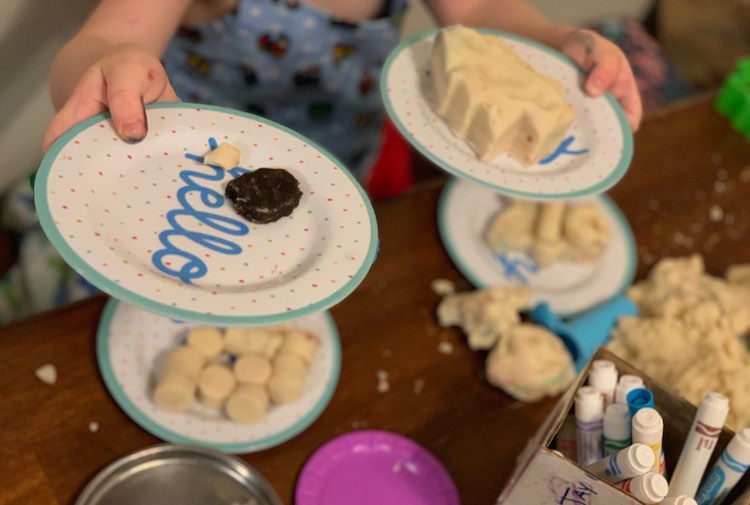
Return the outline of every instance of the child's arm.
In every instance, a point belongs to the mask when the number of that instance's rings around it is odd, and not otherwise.
[[[142,103],[164,100],[177,100],[159,59],[176,29],[191,0],[102,0],[81,29],[57,54],[50,72],[50,90],[54,105],[60,110],[48,126],[43,143],[45,151],[59,135],[79,121],[108,109],[112,112],[115,130],[125,139],[135,141],[142,139],[146,133],[145,116]]]
[[[639,93],[629,63],[620,49],[614,44],[594,32],[554,24],[524,0],[425,0],[439,23],[445,25],[460,23],[469,26],[493,28],[514,33],[536,40],[562,52],[571,58],[588,74],[584,84],[584,89],[589,95],[597,96],[608,90],[620,103],[633,130],[638,128],[642,115],[642,106]]]

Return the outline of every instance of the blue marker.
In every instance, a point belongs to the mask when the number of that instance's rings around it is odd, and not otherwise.
[[[699,505],[719,505],[742,477],[750,466],[750,428],[746,428],[734,436],[727,446],[725,450],[709,472],[700,487],[696,496],[696,500]]]

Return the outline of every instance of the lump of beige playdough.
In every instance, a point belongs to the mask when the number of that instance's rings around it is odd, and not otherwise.
[[[240,159],[240,150],[228,142],[223,142],[214,149],[208,152],[204,157],[204,164],[218,166],[225,169],[230,169],[238,166]]]
[[[161,409],[170,412],[183,412],[189,409],[193,403],[194,399],[197,382],[183,375],[177,374],[163,376],[157,384],[154,390],[153,397],[154,403]]]
[[[243,384],[236,389],[229,397],[226,402],[224,408],[229,419],[239,423],[250,424],[260,421],[266,414],[269,404],[269,395],[265,388],[261,386],[249,384]]]
[[[263,385],[267,383],[273,371],[272,363],[264,355],[254,354],[245,354],[238,356],[233,366],[234,375],[239,384],[248,384]]]
[[[610,238],[610,224],[599,206],[590,202],[567,202],[559,201],[538,203],[504,197],[504,206],[490,219],[484,239],[492,251],[499,254],[510,252],[527,252],[539,266],[545,267],[562,260],[590,262],[598,260],[604,253]]]
[[[731,408],[726,424],[735,431],[750,425],[750,355],[744,338],[750,330],[750,286],[740,281],[742,269],[728,268],[726,274],[733,282],[706,274],[701,255],[687,257],[662,259],[651,271],[647,279],[638,283],[629,289],[627,295],[639,306],[639,316],[621,318],[612,333],[612,339],[607,348],[675,392],[698,406],[707,392],[716,391],[730,398]]]
[[[307,364],[311,363],[316,353],[319,346],[319,342],[318,338],[310,333],[297,329],[286,332],[284,342],[279,348],[279,352],[291,354],[295,354],[302,358]]]
[[[47,363],[35,369],[35,376],[42,382],[48,385],[54,385],[57,380],[57,370],[55,366],[51,363]]]
[[[223,341],[222,334],[219,328],[207,326],[198,326],[190,329],[187,336],[187,345],[193,348],[199,352],[209,361],[215,360],[219,355],[223,348]]]
[[[162,371],[162,376],[181,375],[196,382],[206,361],[204,356],[194,348],[189,346],[177,346],[169,351],[166,357]]]
[[[220,408],[224,401],[234,389],[236,382],[234,375],[228,367],[220,364],[211,364],[205,368],[202,372],[198,382],[198,392],[201,403],[208,407],[215,408]]]
[[[441,326],[460,326],[466,334],[470,348],[475,349],[489,349],[511,329],[520,323],[519,311],[528,307],[530,300],[530,292],[528,288],[522,287],[492,287],[471,292],[453,294],[443,298],[437,309],[438,321]]]
[[[458,25],[454,25],[441,30],[436,37],[429,62],[429,77],[434,90],[434,108],[458,137],[465,139],[481,160],[491,160],[501,153],[509,153],[525,164],[535,163],[553,151],[563,139],[575,116],[574,110],[565,100],[563,87],[561,83],[538,72],[527,63],[501,38]]]
[[[571,385],[576,376],[575,366],[572,357],[560,339],[543,327],[525,323],[514,327],[500,340],[487,357],[486,366],[486,377],[491,384],[502,389],[515,398],[525,402],[537,401],[545,396],[553,396],[562,392]]]

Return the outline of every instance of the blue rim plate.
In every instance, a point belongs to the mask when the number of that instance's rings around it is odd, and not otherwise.
[[[158,438],[171,443],[203,445],[228,453],[250,453],[278,445],[302,432],[318,418],[330,401],[338,381],[341,363],[340,339],[331,314],[326,311],[310,314],[295,320],[293,324],[312,332],[321,338],[321,345],[306,377],[306,391],[297,402],[279,406],[271,406],[265,418],[256,424],[246,425],[231,422],[218,412],[196,405],[188,412],[175,414],[160,410],[149,398],[155,365],[164,351],[178,344],[190,326],[197,324],[178,321],[149,312],[111,298],[107,303],[101,316],[97,333],[96,350],[99,369],[107,388],[117,403],[133,421]]]
[[[361,283],[377,255],[377,225],[371,203],[358,182],[331,154],[295,132],[260,117],[226,108],[182,103],[160,103],[147,106],[149,136],[139,144],[129,144],[116,137],[107,115],[99,115],[81,123],[64,134],[45,155],[35,181],[35,202],[43,230],[65,260],[89,282],[112,296],[149,311],[181,319],[220,325],[267,324],[296,318],[331,307],[346,297]],[[246,171],[261,167],[286,168],[299,180],[303,199],[291,215],[273,223],[258,225],[240,218],[223,195],[226,182]],[[241,150],[240,167],[228,170],[202,164],[203,154],[225,140]]]
[[[467,179],[511,196],[538,199],[563,199],[602,193],[622,178],[629,167],[633,152],[632,132],[620,106],[610,93],[594,98],[586,96],[581,89],[583,74],[569,58],[537,42],[518,36],[493,30],[480,29],[484,33],[502,38],[526,61],[540,73],[559,80],[564,86],[566,99],[576,111],[576,118],[563,141],[556,151],[537,164],[525,166],[506,153],[488,162],[480,161],[466,142],[456,137],[431,107],[431,87],[425,76],[434,39],[439,30],[423,32],[406,39],[389,54],[381,77],[381,91],[387,112],[398,129],[413,146],[434,163],[450,174]]]
[[[540,269],[526,253],[495,254],[484,241],[484,232],[492,217],[503,208],[502,197],[490,189],[462,179],[451,179],[441,193],[438,205],[438,227],[442,242],[453,262],[465,277],[477,288],[496,286],[529,286],[532,306],[542,302],[548,303],[554,312],[562,317],[569,317],[580,313],[622,292],[634,281],[637,261],[637,252],[635,239],[628,221],[614,202],[606,195],[591,196],[581,200],[592,199],[598,203],[610,224],[610,241],[601,258],[591,263],[561,261]]]

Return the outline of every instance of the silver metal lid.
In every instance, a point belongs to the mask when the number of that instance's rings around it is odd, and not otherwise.
[[[210,448],[185,445],[163,444],[144,449],[120,458],[101,471],[86,487],[74,505],[162,505],[169,504],[192,505],[283,505],[280,499],[268,482],[251,467],[240,460]]]

